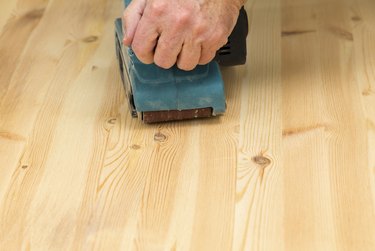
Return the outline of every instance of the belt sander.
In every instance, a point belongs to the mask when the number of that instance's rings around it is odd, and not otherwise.
[[[151,123],[190,119],[210,117],[220,115],[224,113],[226,109],[226,105],[224,89],[224,83],[219,66],[232,66],[245,64],[247,52],[246,47],[246,39],[248,32],[248,21],[246,11],[242,7],[235,27],[228,39],[228,43],[217,51],[215,59],[207,65],[198,65],[193,71],[185,71],[178,69],[176,65],[169,69],[163,69],[154,64],[143,64],[136,56],[130,47],[125,47],[122,42],[123,38],[122,20],[120,18],[115,20],[115,33],[116,51],[121,77],[128,101],[129,105],[129,109],[133,117],[138,117],[146,123]],[[125,7],[129,4],[131,0],[125,0]]]

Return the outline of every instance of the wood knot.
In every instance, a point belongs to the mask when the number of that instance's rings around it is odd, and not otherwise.
[[[329,27],[329,31],[334,35],[342,39],[349,41],[353,41],[354,39],[353,34],[350,32],[346,30],[339,27]]]
[[[317,31],[315,30],[286,30],[281,32],[282,37],[293,36],[302,35],[311,33],[315,33]]]
[[[24,141],[27,139],[22,136],[11,132],[0,131],[0,138],[2,138],[15,141]]]
[[[72,40],[68,39],[66,39],[64,45],[65,46],[70,46],[68,45],[72,44]]]
[[[22,165],[21,167],[22,169],[26,169],[30,166],[26,165]]]
[[[99,68],[95,65],[93,65],[91,69],[93,71],[95,71]]]
[[[104,130],[106,130],[108,132],[114,127],[117,121],[117,118],[113,117],[109,118],[107,118],[107,119],[103,121],[103,126]]]
[[[94,42],[98,40],[98,36],[92,35],[93,36],[89,36],[82,39],[82,41],[86,43],[90,43]]]
[[[265,168],[266,167],[270,165],[271,164],[271,160],[269,158],[259,155],[254,157],[253,156],[252,161],[255,163],[260,166]]]
[[[271,160],[268,158],[264,156],[264,152],[262,151],[261,153],[256,156],[253,157],[252,160],[258,167],[260,181],[262,182],[265,174],[265,169],[271,164]]]
[[[355,22],[359,22],[362,21],[362,18],[358,16],[354,16],[350,19]]]
[[[116,123],[117,119],[118,118],[111,118],[107,120],[107,123],[113,125]]]
[[[167,136],[159,132],[155,134],[154,137],[154,141],[161,142],[165,142],[167,140]]]
[[[133,144],[133,146],[132,144],[130,148],[134,150],[138,150],[142,147],[136,144]]]
[[[369,96],[375,92],[373,91],[370,87],[362,91],[362,95],[365,96]]]
[[[40,8],[42,9],[38,9],[32,10],[26,13],[24,16],[26,19],[40,19],[43,15],[45,11],[45,8]]]

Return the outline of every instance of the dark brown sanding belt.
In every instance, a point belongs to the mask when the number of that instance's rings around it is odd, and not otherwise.
[[[212,108],[202,108],[200,109],[195,109],[178,111],[178,110],[163,111],[143,112],[143,121],[146,123],[152,123],[161,122],[174,121],[191,119],[200,118],[204,118],[211,117],[212,115]]]

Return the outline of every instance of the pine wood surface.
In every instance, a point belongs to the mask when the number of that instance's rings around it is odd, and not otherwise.
[[[248,61],[246,66],[222,69],[226,87],[228,109],[225,116],[212,119],[152,125],[144,125],[129,114],[115,59],[113,21],[121,15],[122,5],[120,0],[2,0],[0,4],[0,250],[243,250],[247,251],[354,250],[358,251],[375,250],[375,0],[249,0],[246,5],[249,17]]]

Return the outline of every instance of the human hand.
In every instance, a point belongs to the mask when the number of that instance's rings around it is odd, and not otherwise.
[[[181,70],[192,70],[199,64],[203,65],[209,63],[215,57],[216,51],[226,44],[228,38],[236,23],[240,9],[244,0],[133,0],[126,9],[123,16],[124,32],[124,44],[131,47],[141,62],[148,64],[153,63],[163,68],[167,69],[176,64]]]

